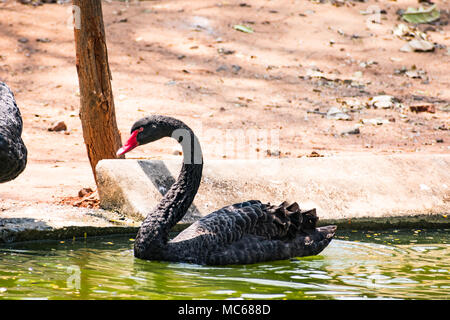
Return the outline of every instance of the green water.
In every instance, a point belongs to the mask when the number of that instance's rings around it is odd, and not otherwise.
[[[133,240],[128,237],[91,238],[74,240],[25,243],[5,246],[0,246],[0,299],[225,299],[229,298],[254,299],[450,299],[450,230],[395,230],[380,232],[366,232],[356,231],[340,232],[337,238],[318,256],[244,266],[211,267],[178,263],[152,262],[135,259],[132,252]]]

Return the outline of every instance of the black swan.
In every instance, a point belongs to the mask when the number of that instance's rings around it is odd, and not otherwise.
[[[316,227],[317,218],[315,210],[301,211],[296,202],[290,205],[284,202],[279,205],[264,204],[257,200],[252,200],[228,206],[214,212],[198,220],[169,242],[169,231],[185,215],[197,192],[201,181],[203,162],[200,146],[197,138],[189,127],[179,120],[169,117],[156,115],[141,119],[132,126],[131,136],[124,146],[117,151],[117,155],[122,155],[138,146],[158,140],[164,137],[172,137],[181,143],[184,157],[181,172],[177,180],[170,188],[156,208],[151,211],[143,222],[137,234],[134,245],[134,256],[141,259],[215,265],[238,264],[247,264],[267,261],[288,259],[293,257],[315,255],[319,253],[331,242],[336,230],[336,226]]]
[[[12,180],[18,176],[25,168],[27,160],[27,150],[21,138],[22,128],[22,120],[20,112],[16,104],[13,93],[5,83],[0,82],[0,183]]]

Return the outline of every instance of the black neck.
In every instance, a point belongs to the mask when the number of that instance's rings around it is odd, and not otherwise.
[[[157,206],[146,218],[143,222],[136,238],[135,247],[135,253],[138,257],[140,254],[143,258],[155,255],[161,250],[167,242],[170,229],[179,221],[183,218],[193,201],[199,187],[202,174],[203,162],[201,149],[197,138],[189,127],[182,124],[173,130],[171,136],[181,143],[184,157],[182,168],[177,181],[171,187]]]

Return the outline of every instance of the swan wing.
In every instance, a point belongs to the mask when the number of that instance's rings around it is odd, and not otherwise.
[[[314,231],[317,220],[315,209],[305,211],[301,211],[297,203],[289,205],[285,202],[279,205],[262,204],[258,199],[244,202],[224,207],[200,219],[178,235],[172,242],[184,241],[195,237],[202,236],[206,244],[221,246],[232,243],[239,240],[246,235],[251,235],[268,240],[288,240],[293,239],[300,233],[306,234]]]
[[[319,227],[307,235],[298,235],[293,239],[288,241],[278,240],[271,240],[265,239],[259,236],[251,235],[245,235],[240,240],[211,252],[206,258],[204,263],[211,265],[249,264],[267,261],[282,260],[298,257],[316,255],[320,253],[331,241],[335,233],[336,227],[334,226]]]
[[[285,202],[279,205],[264,204],[257,200],[252,200],[224,207],[195,222],[169,243],[183,249],[177,251],[185,256],[184,260],[189,261],[189,257],[197,257],[192,262],[212,264],[235,264],[284,259],[292,257],[316,254],[324,249],[334,235],[335,227],[316,228],[317,217],[314,210],[302,211],[296,203],[289,205]]]

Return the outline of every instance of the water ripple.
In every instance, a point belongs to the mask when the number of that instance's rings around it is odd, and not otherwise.
[[[446,237],[442,232],[421,231],[408,234],[394,233],[376,234],[377,242],[361,242],[359,238],[352,240],[352,233],[344,240],[334,240],[319,256],[307,257],[250,265],[217,267],[178,263],[144,261],[134,258],[132,249],[133,243],[127,238],[93,239],[86,241],[49,242],[11,245],[0,247],[0,299],[187,299],[405,299],[447,299],[450,292],[450,245],[445,241],[437,241]],[[79,278],[72,281],[78,272]]]

